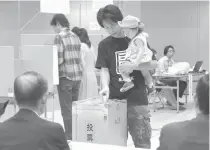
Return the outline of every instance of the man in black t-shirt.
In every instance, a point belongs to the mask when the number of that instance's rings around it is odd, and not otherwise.
[[[157,62],[152,63],[152,62],[142,64],[138,66],[135,66],[127,64],[122,64],[130,39],[124,36],[124,34],[122,30],[119,26],[117,22],[122,21],[123,17],[122,13],[117,6],[113,5],[108,5],[105,7],[100,9],[97,14],[97,19],[100,26],[106,30],[110,35],[99,43],[98,52],[98,56],[96,64],[96,68],[101,69],[101,75],[102,89],[100,92],[101,95],[109,97],[111,99],[127,99],[128,105],[128,128],[134,142],[135,147],[142,148],[150,148],[151,144],[150,140],[151,136],[150,115],[149,114],[147,94],[145,82],[143,76],[139,70],[147,68],[148,70],[153,69],[157,66]],[[132,72],[132,76],[134,77],[134,88],[133,88],[126,92],[120,92],[120,87],[121,89],[124,83],[119,81],[121,77],[120,72],[127,72]]]

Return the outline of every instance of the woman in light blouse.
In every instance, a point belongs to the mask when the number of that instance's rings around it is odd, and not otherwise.
[[[175,51],[174,47],[171,45],[169,45],[164,48],[164,55],[158,62],[158,66],[157,73],[162,74],[167,74],[168,72],[168,68],[170,67],[175,63],[173,59],[172,59],[174,55]],[[179,95],[180,99],[182,97],[187,86],[187,83],[185,81],[181,81],[180,79],[179,84]],[[176,80],[161,80],[161,82],[167,85],[172,86],[177,86]],[[177,98],[176,89],[173,90],[173,91],[176,98]],[[185,104],[180,102],[180,103],[178,104],[183,105]]]

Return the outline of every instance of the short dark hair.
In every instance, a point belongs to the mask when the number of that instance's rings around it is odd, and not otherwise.
[[[118,21],[122,21],[123,19],[123,15],[121,11],[117,6],[110,4],[106,6],[102,8],[101,7],[97,13],[97,20],[99,24],[102,28],[104,28],[103,23],[104,20],[111,20],[113,22],[117,23]]]
[[[147,47],[152,51],[153,55],[152,56],[152,60],[157,60],[156,56],[155,56],[157,53],[157,51],[151,47],[149,43],[147,41]]]
[[[208,74],[204,76],[199,79],[196,89],[196,94],[199,108],[202,113],[206,115],[209,115],[209,74]]]
[[[38,73],[33,71],[28,71],[30,72],[26,72],[16,78],[14,84],[14,94],[18,105],[22,105],[32,107],[37,107],[37,105],[39,101],[44,95],[48,90],[48,84],[46,80],[42,75]]]
[[[50,23],[51,26],[56,26],[58,23],[63,27],[69,28],[70,25],[68,20],[64,14],[55,14],[52,19]]]
[[[72,29],[72,32],[76,34],[79,38],[81,42],[87,44],[90,49],[91,47],[91,42],[88,35],[87,30],[85,28],[81,28],[75,27]]]
[[[165,47],[164,50],[164,55],[168,55],[167,54],[170,48],[174,49],[175,48],[171,45],[169,45]]]

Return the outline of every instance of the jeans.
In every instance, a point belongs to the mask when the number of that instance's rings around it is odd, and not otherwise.
[[[150,119],[150,115],[148,106],[130,105],[128,105],[128,111],[127,109],[128,114],[128,118],[127,120],[128,126],[128,130],[132,137],[134,144],[136,148],[141,148],[150,149],[151,147],[151,140],[150,142],[151,136],[151,130]]]
[[[60,78],[59,80],[58,91],[60,107],[61,107],[61,112],[63,119],[65,131],[65,133],[67,140],[72,140],[72,102],[78,100],[79,90],[81,81],[73,81],[69,80],[66,78]]]

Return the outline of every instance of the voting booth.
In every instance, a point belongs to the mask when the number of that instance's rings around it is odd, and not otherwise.
[[[125,100],[109,100],[105,102],[100,98],[92,98],[90,99],[78,101],[73,102],[72,111],[72,135],[73,141],[84,142],[113,145],[123,146],[127,146],[127,101]]]
[[[1,46],[0,49],[0,62],[1,60],[0,67],[1,71],[0,76],[0,97],[13,97],[13,90],[14,76],[14,47],[12,46]]]
[[[27,45],[52,45],[54,44],[55,34],[21,34],[21,44],[22,46]]]
[[[22,53],[21,51],[22,56],[20,57],[22,57],[24,70],[29,71],[35,71],[41,74],[47,79],[49,87],[49,91],[54,85],[58,85],[59,84],[58,71],[58,57],[57,50],[55,46],[45,45],[24,45],[22,48]]]
[[[49,105],[52,105],[52,116],[50,117],[54,122],[54,86],[58,85],[59,83],[58,64],[58,55],[56,47],[51,45],[23,45],[21,51],[21,58],[18,62],[19,69],[17,69],[17,73],[19,70],[19,73],[27,71],[35,71],[43,75],[46,80],[47,78],[48,84],[48,89],[49,96],[52,96],[53,100],[51,101],[47,101],[47,104],[52,103]],[[47,118],[47,106],[45,109],[45,118]]]

